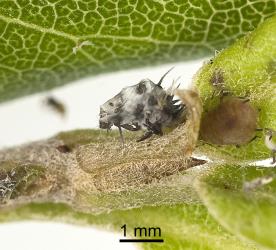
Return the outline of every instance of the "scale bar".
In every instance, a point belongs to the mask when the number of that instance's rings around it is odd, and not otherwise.
[[[119,242],[135,242],[137,243],[142,242],[140,243],[145,242],[157,242],[162,243],[165,241],[162,239],[119,239]]]

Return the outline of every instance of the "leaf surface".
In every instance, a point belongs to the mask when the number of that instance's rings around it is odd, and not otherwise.
[[[236,237],[224,230],[208,213],[206,209],[203,205],[196,204],[155,207],[146,207],[135,209],[117,211],[96,215],[77,213],[66,206],[61,204],[30,204],[12,211],[0,212],[0,222],[13,220],[28,219],[42,219],[58,221],[64,221],[64,219],[68,222],[80,224],[85,224],[97,226],[118,232],[123,236],[123,232],[120,228],[125,224],[127,225],[127,238],[133,237],[133,231],[134,227],[161,227],[161,236],[164,240],[164,243],[147,243],[136,245],[148,250],[163,249],[173,250],[182,249],[205,250],[219,250],[223,249],[228,250],[255,250],[259,249],[255,245],[242,242]]]
[[[2,101],[59,86],[83,77],[100,73],[133,67],[180,61],[204,56],[227,46],[238,37],[253,29],[265,19],[275,13],[276,5],[274,0],[258,0],[250,3],[245,0],[236,1],[232,0],[222,2],[202,0],[198,1],[181,1],[121,0],[117,1],[71,0],[2,0],[0,4],[0,101]],[[94,44],[79,48],[80,44],[86,40]],[[73,53],[73,48],[77,48],[76,54]]]
[[[276,184],[275,177],[276,171],[274,168],[247,166],[239,166],[223,165],[221,166],[213,166],[209,173],[203,176],[197,184],[198,193],[212,216],[222,225],[228,230],[241,238],[245,238],[260,245],[263,249],[276,249],[276,244],[275,233],[276,227],[276,201],[275,197],[276,191]],[[253,183],[263,177],[271,177],[274,179],[269,183],[252,187]],[[245,183],[251,185],[251,189],[245,189]]]

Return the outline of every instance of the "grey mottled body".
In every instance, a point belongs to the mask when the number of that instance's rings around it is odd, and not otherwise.
[[[99,119],[100,128],[105,129],[110,129],[113,125],[118,127],[121,134],[121,128],[123,128],[132,131],[137,131],[142,129],[146,130],[145,134],[137,141],[145,140],[154,134],[161,135],[163,134],[163,128],[168,127],[177,120],[184,109],[184,104],[176,102],[179,100],[173,100],[173,94],[163,89],[161,86],[162,81],[168,72],[160,79],[159,83],[156,84],[149,79],[143,79],[138,84],[123,88],[121,92],[100,106],[100,121]]]

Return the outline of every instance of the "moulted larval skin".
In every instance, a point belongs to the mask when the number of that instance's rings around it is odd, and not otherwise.
[[[51,0],[28,0],[22,1],[6,0],[0,2],[0,101],[4,101],[9,99],[58,86],[88,75],[133,67],[180,61],[193,58],[197,58],[207,54],[213,53],[215,49],[220,49],[226,47],[238,37],[252,30],[265,19],[275,13],[275,0],[257,0],[253,1],[243,0],[212,1],[206,0],[181,1],[121,0],[117,1],[89,0],[76,1],[72,0],[55,1]]]
[[[143,79],[137,84],[123,88],[119,93],[100,106],[100,112],[99,127],[102,129],[110,129],[113,125],[118,127],[120,132],[121,138],[123,141],[123,136],[121,128],[131,131],[137,131],[142,129],[146,130],[143,136],[138,139],[138,141],[142,141],[148,139],[154,134],[159,135],[163,135],[165,128],[171,130],[179,124],[184,122],[186,118],[185,103],[181,103],[181,101],[174,98],[174,93],[177,88],[175,85],[177,81],[174,81],[170,88],[165,91],[161,85],[165,77],[171,70],[170,68],[161,78],[157,84],[156,84],[149,79]]]
[[[189,168],[205,163],[206,161],[190,158],[197,141],[202,106],[197,92],[190,90],[178,90],[177,94],[186,107],[186,120],[178,125],[175,129],[161,136],[155,135],[143,142],[136,142],[135,135],[125,133],[125,143],[123,148],[117,133],[107,133],[101,130],[67,132],[45,141],[36,142],[14,148],[4,150],[0,152],[0,208],[15,207],[33,202],[59,202],[64,203],[80,211],[101,212],[113,209],[136,207],[148,205],[173,204],[197,200],[191,185],[193,175],[181,175]],[[65,152],[58,149],[64,144],[69,150]]]
[[[178,90],[176,94],[186,106],[187,110],[187,119],[173,130],[162,136],[157,135],[143,142],[137,142],[133,137],[125,142],[124,149],[117,137],[102,144],[93,143],[81,146],[76,149],[76,159],[81,170],[89,175],[93,175],[93,182],[85,180],[77,182],[82,184],[76,186],[76,197],[77,203],[87,203],[91,205],[91,201],[89,192],[116,193],[127,194],[134,192],[131,203],[136,207],[138,203],[151,201],[156,204],[165,203],[169,204],[190,199],[191,190],[186,190],[190,182],[180,177],[179,173],[193,166],[202,164],[205,162],[191,158],[198,137],[199,125],[202,107],[197,92],[190,90]],[[137,193],[139,193],[139,198],[137,201]],[[183,190],[186,194],[183,197]],[[173,179],[177,176],[181,178]],[[168,195],[168,189],[170,194]]]

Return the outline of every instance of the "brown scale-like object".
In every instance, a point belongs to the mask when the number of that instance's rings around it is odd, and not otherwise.
[[[230,96],[232,97],[224,97],[218,106],[205,114],[201,122],[200,135],[201,139],[209,143],[220,145],[241,145],[249,143],[253,139],[254,139],[257,127],[257,121],[258,113],[256,109],[251,105],[249,101],[236,97]]]

